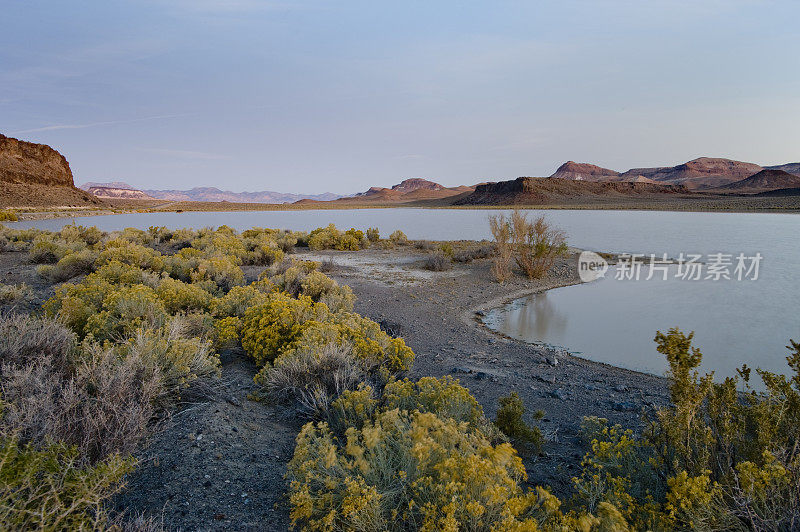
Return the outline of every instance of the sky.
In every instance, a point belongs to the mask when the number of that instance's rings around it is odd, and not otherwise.
[[[0,134],[51,145],[68,157],[77,185],[87,181],[124,181],[139,188],[180,189],[206,185],[236,191],[324,192],[351,193],[373,186],[389,186],[409,177],[424,177],[448,186],[550,174],[564,161],[589,162],[613,169],[674,165],[701,156],[727,157],[766,165],[800,161],[800,2],[720,0],[518,1],[366,1],[152,0],[122,1],[4,0],[0,20]]]

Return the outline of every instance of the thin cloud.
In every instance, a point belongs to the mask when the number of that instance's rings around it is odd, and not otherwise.
[[[82,129],[101,126],[133,123],[145,121],[184,117],[189,116],[194,116],[194,113],[186,113],[182,114],[161,115],[145,117],[133,119],[97,122],[81,124],[65,124],[53,125],[30,129],[14,131],[10,134],[23,134],[39,132],[62,130]]]
[[[226,155],[212,153],[199,151],[169,149],[149,148],[138,148],[139,151],[187,159],[202,160],[212,160],[229,159],[230,157]]]

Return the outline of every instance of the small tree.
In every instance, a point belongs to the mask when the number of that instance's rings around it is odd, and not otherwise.
[[[504,282],[511,274],[511,262],[513,255],[513,249],[511,243],[511,227],[504,214],[489,216],[490,229],[495,240],[496,250],[492,267],[492,273],[498,282]]]
[[[563,255],[567,250],[565,233],[549,224],[543,215],[539,216],[532,223],[527,219],[527,215],[516,209],[511,216],[511,233],[516,261],[518,265],[529,278],[542,278],[552,266],[558,256]]]

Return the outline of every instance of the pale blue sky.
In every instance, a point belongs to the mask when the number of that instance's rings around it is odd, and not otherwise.
[[[147,189],[215,186],[226,189],[348,193],[422,176],[449,185],[549,174],[566,159],[589,162],[619,170],[640,166],[672,165],[706,154],[775,165],[800,159],[800,2],[709,0],[423,2],[203,0],[73,1],[4,0],[0,22],[0,133],[55,146],[69,159],[77,182],[122,180]]]

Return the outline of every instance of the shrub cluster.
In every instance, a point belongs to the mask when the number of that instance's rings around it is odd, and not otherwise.
[[[323,228],[318,228],[310,232],[307,239],[307,244],[310,249],[315,250],[331,249],[355,251],[365,248],[369,246],[370,241],[363,231],[352,228],[344,232],[338,230],[333,223]]]

